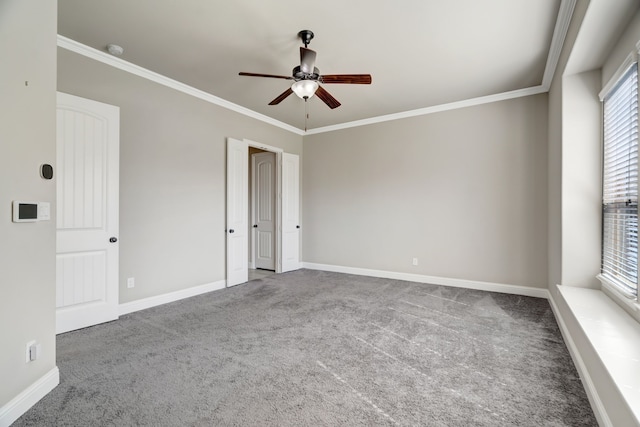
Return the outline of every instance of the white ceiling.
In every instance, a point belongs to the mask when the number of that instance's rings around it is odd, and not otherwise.
[[[372,85],[323,85],[343,105],[332,111],[316,97],[309,100],[308,129],[317,128],[425,108],[542,85],[547,60],[553,50],[552,39],[562,0],[327,0],[317,3],[288,0],[59,0],[58,34],[104,52],[108,43],[120,44],[124,49],[122,59],[300,129],[305,127],[305,102],[293,95],[276,106],[266,105],[292,83],[287,80],[237,76],[240,71],[289,76],[299,61],[299,30],[310,29],[316,34],[309,47],[317,52],[316,65],[322,74],[367,73],[372,75]]]

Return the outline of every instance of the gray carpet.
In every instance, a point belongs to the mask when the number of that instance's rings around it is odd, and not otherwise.
[[[124,316],[118,321],[60,335],[56,347],[62,383],[16,422],[15,426],[129,426],[336,426],[340,425],[487,426],[598,426],[547,301],[542,299],[302,269]]]

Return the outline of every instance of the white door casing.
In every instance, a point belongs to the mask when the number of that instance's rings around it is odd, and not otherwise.
[[[281,272],[293,271],[300,268],[299,251],[300,244],[299,199],[299,156],[287,153],[283,153],[282,158],[282,251],[282,263]]]
[[[252,159],[253,183],[252,187],[253,225],[253,257],[255,268],[271,270],[276,270],[276,232],[275,228],[276,220],[275,197],[276,165],[275,154],[271,152],[253,153]]]
[[[249,145],[262,150],[276,153],[276,235],[276,273],[300,269],[299,252],[300,243],[299,214],[299,156],[285,153],[282,149],[246,140],[236,140],[228,137],[227,144],[227,266],[227,287],[248,281],[248,214],[247,210],[248,198],[248,169],[249,165],[248,150]],[[231,220],[232,215],[238,215],[236,222]],[[244,235],[238,234],[238,230],[244,230]],[[230,233],[231,228],[234,232]]]
[[[119,228],[118,208],[119,196],[119,108],[114,106],[58,92],[57,99],[57,168],[56,179],[57,199],[56,222],[56,334],[118,319],[118,245],[117,240]]]
[[[226,255],[227,259],[227,287],[248,282],[248,267],[247,263],[248,253],[248,144],[244,141],[228,138],[227,143],[227,247]]]

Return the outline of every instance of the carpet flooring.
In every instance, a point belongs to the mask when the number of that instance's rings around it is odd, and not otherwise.
[[[123,316],[117,321],[63,334],[57,338],[57,356],[61,384],[15,422],[15,426],[404,426],[598,426],[547,301],[543,299],[319,271],[301,270],[266,278]]]

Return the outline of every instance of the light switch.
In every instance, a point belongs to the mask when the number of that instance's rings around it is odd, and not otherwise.
[[[42,221],[43,220],[50,220],[51,217],[50,212],[50,203],[48,202],[38,202],[38,220]]]
[[[42,349],[40,344],[32,344],[29,348],[29,355],[30,361],[34,361],[40,358]]]

